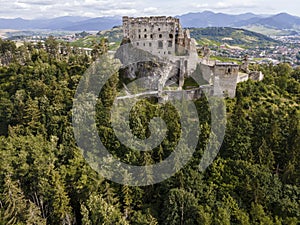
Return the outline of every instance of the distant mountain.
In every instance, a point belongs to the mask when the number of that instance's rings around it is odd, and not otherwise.
[[[0,19],[0,29],[27,29],[29,25],[30,21],[22,19],[23,18],[18,18],[14,19]],[[34,26],[33,21],[32,22],[32,26]]]
[[[259,30],[270,29],[277,31],[283,30],[286,31],[300,31],[300,17],[293,16],[286,13],[282,13],[275,15],[257,15],[252,13],[248,13],[236,15],[232,15],[223,13],[216,13],[209,11],[203,11],[205,12],[194,13],[190,13],[179,16],[177,16],[181,21],[182,27],[193,27],[197,28],[212,27],[226,27],[249,28],[254,27]],[[112,29],[110,28],[121,25],[121,17],[100,17],[96,18],[80,17],[69,16],[65,17],[60,17],[52,19],[44,19],[26,20],[21,18],[11,19],[0,19],[0,29],[13,29],[20,30],[41,29],[54,30],[77,31],[91,31]]]
[[[121,24],[121,17],[101,17],[97,18],[81,17],[68,16],[66,17],[60,17],[52,19],[42,19],[26,20],[21,18],[11,19],[0,19],[0,29],[10,29],[23,30],[36,29],[59,30],[73,31],[94,30],[103,30],[112,28],[114,26]]]
[[[181,21],[182,25],[185,27],[194,27],[198,28],[207,27],[243,27],[255,25],[265,26],[267,28],[271,28],[280,30],[289,29],[300,29],[300,17],[293,16],[286,13],[282,13],[275,15],[268,16],[258,15],[251,13],[242,14],[238,15],[233,15],[221,13],[216,13],[209,11],[205,11],[200,13],[189,13],[178,17]]]
[[[225,26],[229,27],[238,22],[255,18],[263,18],[258,15],[256,15],[252,13],[248,13],[237,15],[233,15],[221,13],[216,13],[209,11],[203,11],[205,12],[195,13],[191,13],[185,14],[181,16],[177,16],[180,20],[182,25],[185,27],[195,27],[199,28],[206,27],[225,27]]]
[[[112,27],[117,26],[122,24],[121,18],[119,17],[97,17],[99,18],[95,18],[77,22],[78,23],[73,23],[70,25],[63,28],[64,30],[73,31],[78,31],[82,30],[95,31],[111,29]]]
[[[71,16],[67,16],[65,17],[58,17],[53,19],[43,20],[38,25],[37,27],[42,29],[57,30],[63,29],[67,26],[72,26],[72,24],[81,22],[90,19],[89,17],[79,17]]]
[[[286,13],[281,13],[276,15],[265,18],[252,18],[248,20],[241,21],[234,24],[236,26],[242,26],[257,25],[261,25],[266,27],[280,30],[289,29],[300,29],[300,17],[293,16]]]

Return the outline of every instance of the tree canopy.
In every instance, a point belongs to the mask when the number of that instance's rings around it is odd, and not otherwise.
[[[77,49],[61,43],[50,37],[46,42],[35,45],[27,43],[17,48],[13,42],[0,40],[0,129],[0,224],[132,224],[136,225],[175,224],[186,225],[191,224],[258,224],[295,225],[300,223],[300,172],[299,99],[300,93],[299,68],[293,69],[287,64],[259,66],[266,78],[261,82],[248,81],[238,84],[236,98],[226,99],[227,115],[227,128],[224,142],[216,159],[204,173],[199,172],[198,166],[210,132],[210,110],[205,96],[195,101],[199,116],[201,134],[194,157],[182,170],[164,182],[155,185],[143,187],[133,187],[116,184],[100,176],[87,163],[75,143],[72,125],[72,104],[77,85],[81,77],[97,56],[107,51],[105,39],[94,47],[92,59]],[[169,128],[166,139],[152,152],[138,153],[119,143],[111,126],[108,108],[122,83],[121,77],[116,74],[107,83],[104,90],[100,93],[97,108],[98,131],[102,141],[112,154],[123,161],[139,165],[149,164],[161,161],[173,151],[180,137],[180,125],[176,111],[168,104],[161,106],[152,99],[143,99],[132,109],[130,122],[133,132],[143,138],[150,135],[148,125],[149,120],[160,115],[166,122]]]

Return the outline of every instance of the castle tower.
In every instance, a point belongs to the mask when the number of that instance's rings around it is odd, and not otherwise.
[[[213,83],[214,89],[214,95],[222,95],[224,94],[231,98],[235,97],[236,88],[238,77],[239,69],[239,65],[234,63],[216,63],[214,67],[213,66],[214,79]]]

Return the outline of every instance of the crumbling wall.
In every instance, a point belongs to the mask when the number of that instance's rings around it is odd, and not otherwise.
[[[190,37],[189,29],[182,29],[178,18],[161,16],[159,17],[141,17],[137,18],[127,17],[123,17],[124,40],[131,45],[132,49],[140,49],[145,52],[137,52],[123,51],[120,56],[121,62],[123,58],[130,61],[136,60],[145,61],[139,57],[151,58],[146,52],[153,56],[158,57],[160,61],[171,62],[177,69],[172,69],[169,75],[163,75],[164,72],[153,70],[152,73],[155,79],[159,83],[157,89],[162,92],[163,86],[173,82],[170,78],[176,78],[179,90],[183,86],[184,78],[192,75],[199,76],[195,78],[197,82],[201,80],[199,90],[204,88],[206,93],[213,95],[225,95],[232,98],[235,97],[237,83],[245,81],[249,79],[258,80],[262,80],[263,76],[261,72],[248,73],[248,59],[246,56],[240,70],[245,71],[239,75],[239,66],[234,63],[219,63],[209,60],[209,50],[207,56],[200,60],[197,53],[196,45],[196,41]],[[141,68],[136,63],[128,69],[129,77],[133,78],[137,77],[137,71],[142,74],[149,72],[143,69],[144,63]],[[200,92],[194,95],[191,91],[190,97],[196,97]],[[202,83],[207,86],[204,87]],[[173,92],[172,94],[177,95]]]
[[[249,78],[249,74],[245,73],[240,73],[239,72],[238,77],[237,83],[239,83],[247,81]]]
[[[264,76],[261,71],[253,71],[249,73],[249,78],[255,81],[262,81],[264,77]]]
[[[199,78],[202,78],[210,84],[212,84],[213,80],[213,67],[210,66],[206,64],[200,63],[199,65],[201,72],[202,73],[198,75],[203,76]]]
[[[181,26],[178,18],[168,17],[163,16],[159,17],[141,17],[137,18],[127,17],[123,17],[123,21],[124,39],[128,39],[132,43],[134,47],[139,48],[152,54],[169,60],[173,62],[184,59],[185,66],[187,73],[187,75],[193,72],[196,68],[199,59],[197,53],[195,40],[190,38],[190,34],[188,30],[184,30]]]
[[[237,64],[231,63],[217,63],[214,67],[214,80],[213,84],[214,86],[214,95],[224,95],[234,99],[235,96],[238,77],[239,67]]]
[[[164,56],[171,55],[175,55],[176,36],[182,36],[182,29],[179,23],[179,19],[170,17],[141,17],[139,18],[123,17],[123,22],[124,38],[129,38],[135,47],[137,47],[156,55]]]

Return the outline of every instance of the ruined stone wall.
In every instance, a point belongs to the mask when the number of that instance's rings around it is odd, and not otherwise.
[[[264,76],[261,71],[253,71],[249,73],[249,79],[251,79],[255,81],[262,81],[264,77]]]
[[[214,88],[214,95],[220,95],[225,94],[229,97],[234,98],[235,96],[237,83],[238,77],[239,67],[237,64],[231,63],[217,63],[214,67],[214,78],[213,84]]]
[[[206,64],[200,63],[199,65],[201,73],[201,74],[198,75],[203,77],[202,78],[210,84],[212,84],[213,80],[213,67],[211,66]]]
[[[231,98],[235,97],[237,83],[245,81],[249,79],[258,80],[262,80],[264,75],[260,72],[248,72],[247,57],[241,68],[245,72],[239,74],[239,66],[234,63],[219,63],[209,60],[209,55],[200,60],[197,53],[196,45],[196,41],[190,37],[189,29],[182,29],[178,18],[161,16],[159,17],[141,17],[137,18],[129,17],[123,17],[123,21],[124,39],[127,43],[131,43],[127,50],[123,51],[119,58],[123,64],[126,58],[133,64],[128,67],[127,76],[133,79],[140,76],[147,76],[146,63],[140,63],[152,60],[143,60],[155,56],[155,61],[170,63],[174,68],[167,75],[165,70],[157,70],[152,72],[149,76],[153,76],[153,78],[159,85],[155,89],[162,91],[164,86],[177,82],[180,90],[183,84],[185,77],[189,77],[192,74],[199,75],[199,80],[205,83],[205,88],[201,83],[199,89],[211,95],[226,95]],[[188,97],[197,98],[200,92],[191,92]],[[180,95],[180,91],[178,93],[172,92],[168,93],[175,97]],[[146,54],[147,58],[140,57]],[[143,55],[138,53],[143,51]],[[135,61],[130,59],[134,57]]]
[[[196,44],[194,40],[190,38],[190,34],[188,30],[183,30],[177,18],[161,16],[162,17],[141,17],[137,18],[129,17],[123,17],[123,22],[124,40],[129,40],[133,47],[144,51],[159,57],[163,61],[174,63],[178,68],[179,88],[182,87],[184,78],[188,76],[195,71],[199,60],[196,48]],[[134,72],[131,67],[130,75],[134,75]]]
[[[179,19],[170,17],[141,17],[139,18],[123,17],[123,22],[124,38],[129,38],[134,46],[140,48],[153,54],[162,56],[175,55],[175,51],[176,39],[177,35],[182,33],[182,29],[179,23]]]
[[[201,88],[196,88],[196,89],[181,91],[183,90],[171,91],[164,91],[163,96],[164,101],[171,100],[179,100],[183,99],[192,100],[198,99],[200,98],[203,91]]]
[[[123,17],[124,40],[126,40],[132,44],[129,48],[137,49],[156,57],[159,61],[166,62],[170,62],[173,66],[172,72],[165,74],[165,70],[159,71],[154,71],[152,76],[159,81],[159,87],[156,89],[162,91],[164,86],[174,82],[175,79],[178,84],[180,90],[183,85],[184,79],[194,73],[200,70],[199,77],[209,84],[205,87],[205,92],[214,95],[226,95],[231,98],[235,97],[237,83],[245,81],[249,79],[258,80],[264,79],[262,73],[257,72],[249,73],[247,72],[239,74],[239,66],[234,63],[219,63],[209,60],[209,56],[201,60],[198,56],[196,46],[196,41],[190,37],[189,30],[183,30],[177,18],[161,16],[162,17],[141,17],[137,18],[127,17]],[[139,61],[135,61],[134,65],[128,67],[128,77],[134,78],[138,76],[137,72],[144,71],[145,64],[141,63],[141,68],[135,65]],[[119,58],[122,59],[130,58],[130,51],[125,51]],[[190,95],[196,97],[199,93],[194,94],[192,91]],[[172,96],[180,93],[171,92]],[[143,62],[143,60],[139,57],[136,58]],[[200,89],[203,88],[201,83]],[[134,53],[134,55],[140,55]]]
[[[239,73],[237,83],[239,83],[247,81],[249,78],[249,74],[245,73]]]

